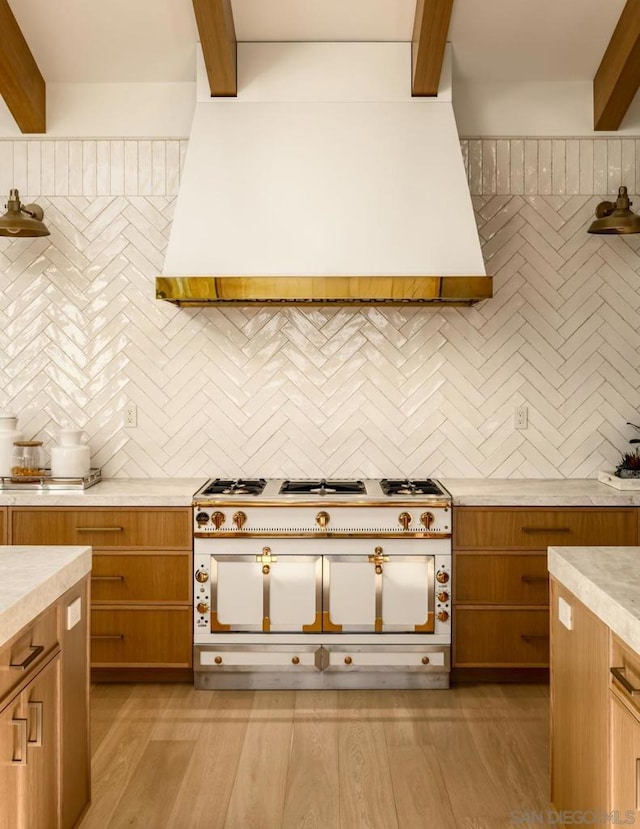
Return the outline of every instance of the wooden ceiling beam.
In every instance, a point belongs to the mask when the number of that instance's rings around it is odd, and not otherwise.
[[[594,131],[614,131],[618,129],[640,85],[640,2],[636,0],[628,0],[623,10],[593,81]]]
[[[33,56],[7,1],[0,0],[0,93],[22,133],[46,133],[46,85]]]
[[[453,0],[417,0],[412,41],[412,96],[433,96],[437,95],[453,5]]]
[[[212,96],[237,96],[237,44],[231,4],[231,0],[192,0],[211,93]]]

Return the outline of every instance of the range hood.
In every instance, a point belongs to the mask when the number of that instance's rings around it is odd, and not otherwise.
[[[242,43],[238,45],[238,98],[209,98],[204,62],[199,54],[197,103],[162,276],[156,279],[156,297],[183,306],[243,304],[327,305],[332,304],[469,305],[492,296],[491,278],[486,275],[451,102],[450,53],[447,57],[438,98],[411,98],[411,43]]]

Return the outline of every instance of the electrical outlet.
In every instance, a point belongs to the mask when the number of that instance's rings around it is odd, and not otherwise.
[[[528,429],[528,406],[518,406],[514,411],[514,428],[518,430]]]
[[[128,404],[125,410],[125,422],[124,424],[126,428],[133,428],[137,427],[137,406],[134,404]]]

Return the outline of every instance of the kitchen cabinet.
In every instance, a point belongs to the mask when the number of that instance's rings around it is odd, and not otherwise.
[[[608,767],[609,728],[608,722],[609,690],[609,629],[571,593],[552,578],[551,583],[551,726],[552,737],[551,758],[551,799],[556,811],[580,810],[606,813],[609,802]],[[609,825],[597,821],[594,826]]]
[[[26,507],[9,509],[9,527],[11,543],[33,545],[49,544],[92,545],[93,551],[91,626],[91,665],[93,680],[125,679],[190,678],[192,661],[192,555],[191,512],[190,508],[56,508]]]
[[[5,829],[20,827],[27,829],[57,829],[60,825],[60,809],[59,794],[60,768],[58,760],[59,714],[60,710],[58,691],[60,672],[60,653],[58,649],[42,669],[35,672],[22,691],[7,702],[0,711],[0,803],[0,828]]]
[[[454,588],[453,659],[456,676],[501,679],[528,674],[537,679],[548,668],[549,657],[547,547],[554,545],[632,545],[638,543],[638,511],[633,508],[585,508],[454,507],[453,528]]]
[[[632,815],[636,824],[640,819],[640,657],[612,633],[610,662],[612,674],[610,694],[610,744],[611,748],[610,807],[626,817],[628,824]]]
[[[7,545],[8,529],[8,523],[7,519],[8,515],[8,511],[6,507],[0,507],[0,545]]]

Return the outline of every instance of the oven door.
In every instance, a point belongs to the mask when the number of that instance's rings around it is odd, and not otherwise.
[[[298,555],[282,554],[269,547],[256,545],[256,552],[252,554],[238,554],[216,553],[210,555],[211,597],[210,631],[214,633],[223,632],[274,632],[297,633],[314,629],[321,613],[322,591],[322,557],[318,555]]]
[[[328,554],[324,556],[323,579],[323,630],[334,633],[351,632],[404,633],[408,632],[433,633],[435,628],[435,557],[428,555],[404,555],[386,551],[384,547],[376,547],[367,555]]]

